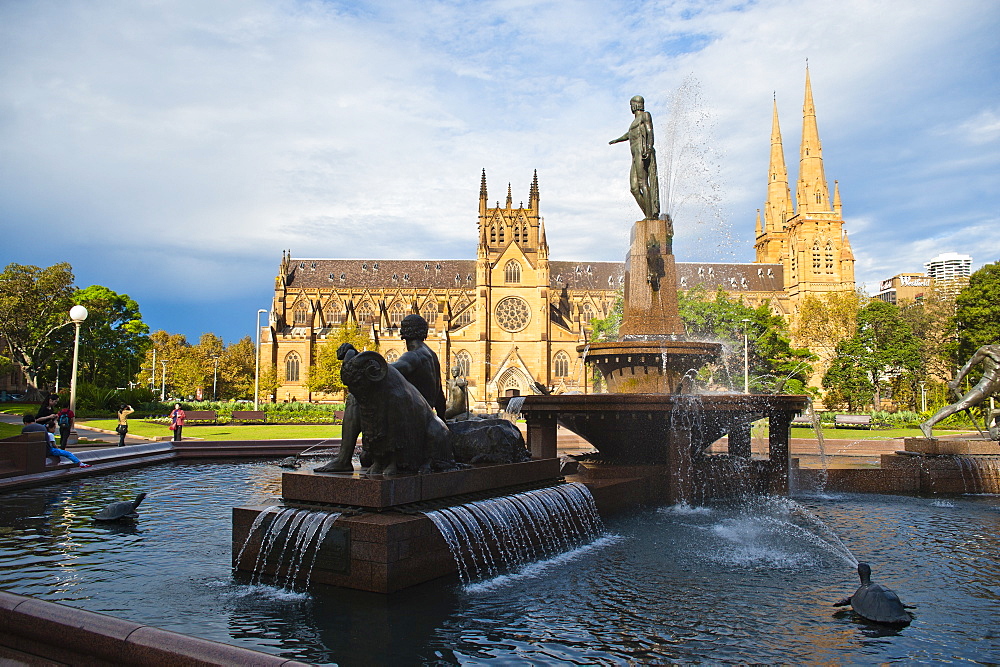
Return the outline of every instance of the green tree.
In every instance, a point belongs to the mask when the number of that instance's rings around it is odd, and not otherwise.
[[[27,379],[30,400],[38,397],[39,375],[56,353],[72,344],[73,333],[68,314],[72,301],[74,277],[70,265],[64,262],[43,269],[32,265],[8,264],[0,275],[0,337],[5,340],[12,360],[21,366]]]
[[[219,361],[219,397],[227,399],[252,399],[253,395],[255,368],[255,346],[250,336],[245,336],[238,341],[226,347]]]
[[[984,266],[970,276],[969,284],[960,292],[956,299],[956,315],[959,343],[959,359],[964,362],[982,345],[1000,343],[1000,261]]]
[[[853,409],[869,396],[875,410],[881,409],[882,398],[893,385],[905,381],[912,385],[914,377],[918,377],[921,369],[920,345],[909,323],[901,317],[899,307],[873,298],[858,312],[856,334],[837,345],[835,358],[823,378],[823,387],[833,390],[832,396],[846,399]]]
[[[144,358],[144,366],[148,369],[153,368],[153,359],[155,350],[155,368],[153,372],[156,378],[154,392],[159,392],[165,386],[165,396],[185,397],[194,394],[204,380],[204,370],[198,357],[192,353],[191,346],[182,334],[170,334],[162,329],[149,335],[151,345]]]
[[[274,366],[267,366],[260,368],[258,400],[275,402],[277,391],[281,383]]]
[[[316,392],[337,393],[346,390],[340,379],[341,362],[336,355],[338,348],[345,343],[351,343],[357,350],[361,351],[377,349],[366,329],[355,324],[345,324],[338,329],[335,336],[329,337],[320,347],[314,363],[310,368],[306,384],[310,391]]]
[[[128,381],[135,376],[146,349],[149,345],[148,327],[142,320],[138,304],[126,294],[118,294],[106,287],[93,285],[76,291],[73,295],[73,301],[88,308],[88,317],[81,329],[80,356],[81,375],[97,386],[112,387],[127,386]]]
[[[922,300],[910,303],[904,302],[899,304],[901,317],[909,324],[919,343],[920,348],[921,368],[915,380],[927,382],[933,378],[946,379],[951,378],[956,367],[958,348],[958,336],[955,317],[955,295],[952,291],[929,289]]]
[[[592,328],[590,339],[591,342],[617,341],[623,312],[623,294],[620,290],[616,296],[614,303],[606,318],[596,318],[591,320],[590,324]]]

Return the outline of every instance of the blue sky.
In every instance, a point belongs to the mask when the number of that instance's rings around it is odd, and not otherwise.
[[[944,250],[971,254],[976,268],[1000,257],[1000,4],[992,0],[622,2],[434,1],[378,3],[263,0],[84,2],[0,2],[0,263],[72,263],[80,286],[99,283],[136,298],[150,327],[196,338],[209,330],[231,341],[252,333],[255,310],[269,307],[282,248],[301,258],[474,258],[480,171],[486,167],[492,200],[502,200],[511,181],[515,202],[526,199],[533,169],[537,169],[552,259],[621,260],[637,209],[627,188],[628,149],[606,143],[628,129],[630,96],[643,94],[656,123],[659,158],[675,154],[676,178],[670,197],[678,233],[675,250],[679,260],[753,261],[754,216],[765,195],[772,98],[777,98],[790,174],[796,175],[805,61],[809,62],[828,179],[840,181],[846,224],[857,259],[857,278],[871,288],[897,272],[922,270],[922,263]]]

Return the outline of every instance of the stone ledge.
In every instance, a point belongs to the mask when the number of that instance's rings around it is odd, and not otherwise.
[[[107,615],[0,591],[0,646],[15,652],[68,664],[149,665],[154,664],[199,665],[250,665],[296,667],[305,664],[269,654],[148,626]]]

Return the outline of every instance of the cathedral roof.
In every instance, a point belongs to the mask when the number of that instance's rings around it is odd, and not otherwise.
[[[418,260],[292,259],[290,263],[290,272],[286,279],[286,287],[304,289],[328,289],[341,287],[363,289],[463,289],[475,287],[476,277],[476,260]]]

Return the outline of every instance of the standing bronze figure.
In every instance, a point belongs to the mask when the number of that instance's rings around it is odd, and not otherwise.
[[[627,133],[618,138],[610,141],[609,145],[625,141],[629,141],[632,158],[630,174],[630,189],[646,219],[658,219],[660,211],[659,187],[654,142],[653,125],[651,115],[644,110],[644,98],[638,95],[631,98],[630,103],[634,118]]]

